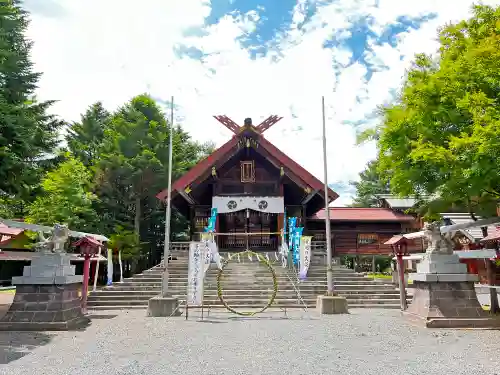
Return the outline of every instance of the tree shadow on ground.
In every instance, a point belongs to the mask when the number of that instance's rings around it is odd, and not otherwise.
[[[52,340],[56,333],[36,332],[0,332],[0,364],[7,364],[23,357],[31,352],[38,347],[48,344]]]

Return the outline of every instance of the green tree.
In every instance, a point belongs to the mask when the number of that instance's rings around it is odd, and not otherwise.
[[[5,0],[0,3],[0,112],[0,178],[0,192],[9,196],[28,198],[30,193],[38,183],[43,172],[40,162],[50,157],[52,153],[58,144],[58,130],[62,126],[62,122],[47,113],[47,109],[51,106],[52,102],[37,102],[33,96],[40,74],[34,72],[29,56],[32,43],[26,39],[24,35],[29,22],[26,12],[21,9],[17,0]]]
[[[122,260],[131,260],[137,258],[140,254],[141,247],[140,245],[138,236],[133,231],[127,230],[120,226],[115,228],[115,232],[110,236],[110,240],[107,246],[112,249],[120,252]]]
[[[364,171],[359,174],[359,181],[351,181],[350,183],[356,190],[356,194],[353,200],[352,207],[378,207],[378,196],[381,194],[390,194],[389,184],[383,178],[377,169],[378,162],[375,160],[368,163]]]
[[[94,194],[90,193],[91,174],[85,166],[78,160],[70,156],[67,160],[61,163],[56,170],[48,172],[41,182],[42,192],[28,208],[28,215],[26,219],[28,222],[53,226],[56,223],[64,223],[74,230],[90,232],[95,232],[98,220],[97,214],[92,207],[92,203],[96,198]]]
[[[473,6],[474,15],[471,19],[444,27],[440,33],[441,47],[439,57],[418,55],[413,66],[409,71],[399,99],[396,103],[383,109],[384,122],[371,136],[378,140],[380,164],[378,170],[385,175],[390,174],[391,190],[402,195],[431,195],[448,205],[454,204],[468,207],[470,211],[488,215],[494,214],[494,208],[500,197],[500,42],[498,27],[500,20],[500,9],[487,6]]]
[[[103,216],[102,221],[107,223],[106,233],[113,233],[115,227],[121,226],[126,230],[131,230],[138,235],[142,244],[147,243],[150,248],[150,258],[159,252],[163,242],[164,210],[163,204],[156,198],[156,194],[167,186],[168,166],[168,154],[170,125],[155,101],[145,94],[136,97],[113,114],[109,126],[105,131],[100,155],[96,165],[96,193],[101,201],[99,210]],[[173,149],[173,181],[189,169],[210,150],[211,145],[201,145],[193,141],[179,126],[174,128]],[[172,233],[184,231],[186,223],[173,214]]]
[[[97,162],[99,150],[102,144],[104,137],[104,133],[108,126],[111,118],[110,114],[103,106],[101,102],[97,102],[88,108],[86,112],[81,117],[81,121],[77,123],[73,123],[69,129],[66,138],[69,149],[74,156],[81,160],[85,166],[90,166]]]

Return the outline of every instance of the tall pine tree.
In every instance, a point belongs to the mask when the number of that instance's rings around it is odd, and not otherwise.
[[[93,165],[97,162],[98,154],[104,138],[105,131],[109,126],[111,115],[103,106],[101,102],[97,102],[91,105],[81,117],[81,122],[72,124],[68,131],[66,138],[69,150],[76,157],[87,167]]]
[[[51,105],[53,101],[39,102],[34,99],[34,94],[40,74],[33,71],[33,67],[29,56],[32,43],[25,38],[24,34],[29,24],[28,15],[20,6],[19,0],[0,0],[0,7],[0,183],[0,199],[16,197],[21,198],[28,198],[39,182],[43,171],[44,160],[51,157],[58,144],[58,131],[63,123],[46,112]]]

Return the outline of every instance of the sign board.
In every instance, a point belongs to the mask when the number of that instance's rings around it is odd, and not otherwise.
[[[189,249],[188,277],[187,296],[187,304],[191,306],[201,306],[203,303],[204,285],[204,273],[205,251],[206,245],[201,242],[191,242]]]

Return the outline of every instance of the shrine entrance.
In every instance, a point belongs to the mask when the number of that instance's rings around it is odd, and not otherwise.
[[[223,213],[218,215],[219,225],[219,231],[222,235],[218,235],[218,243],[220,251],[239,251],[248,249],[252,251],[277,251],[279,242],[278,225],[278,214],[274,213],[261,212],[250,209],[244,209],[239,211]]]

